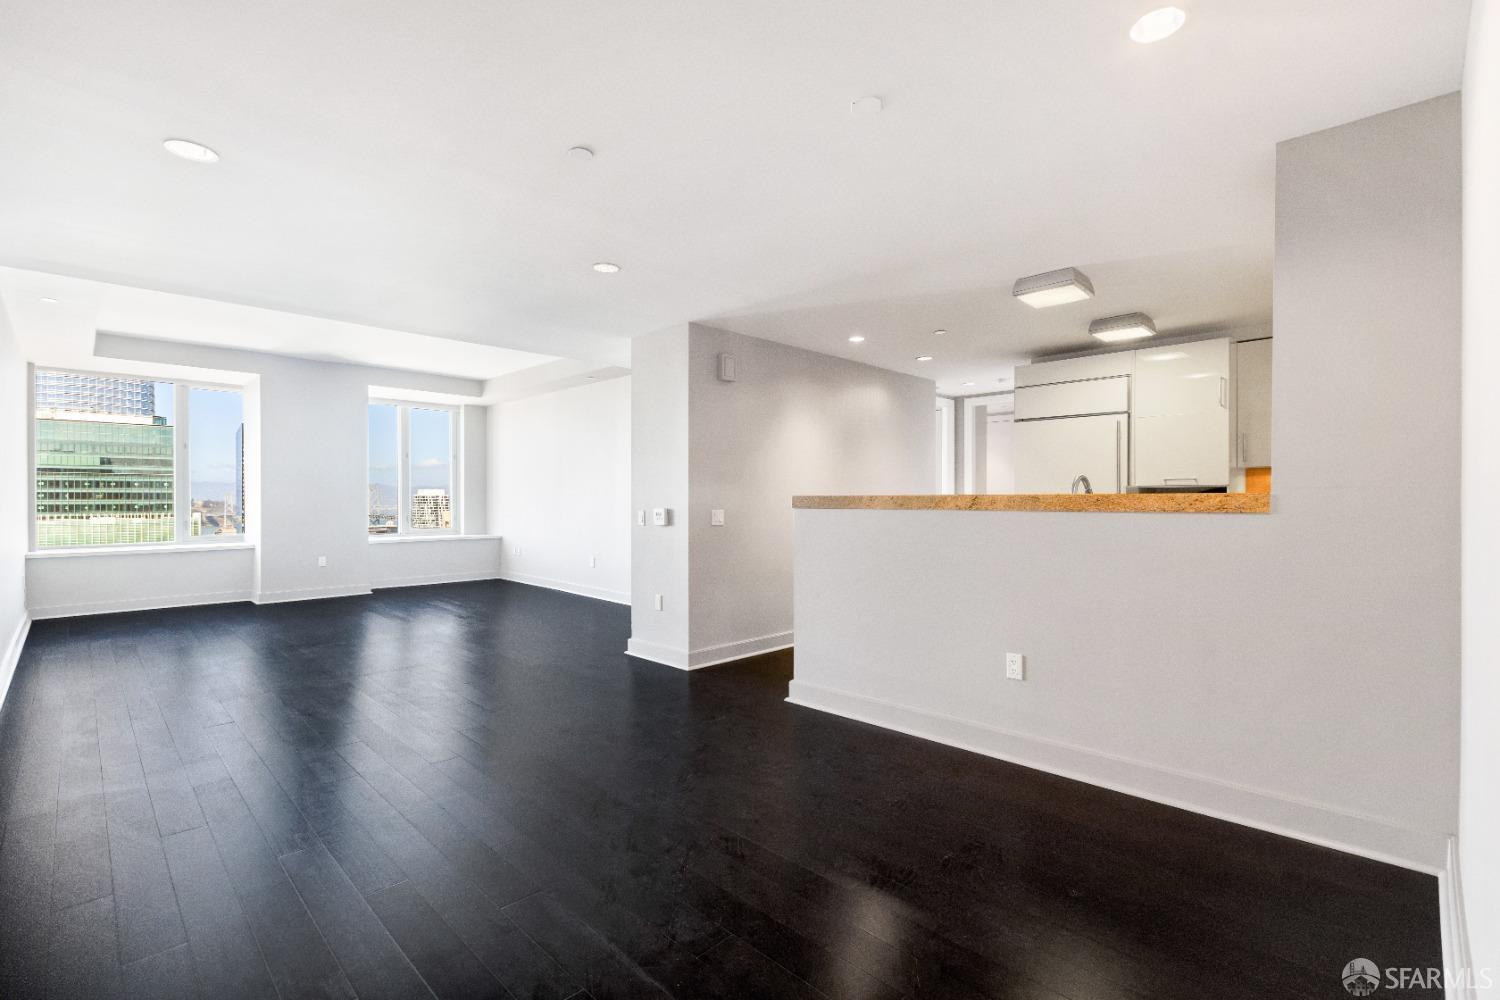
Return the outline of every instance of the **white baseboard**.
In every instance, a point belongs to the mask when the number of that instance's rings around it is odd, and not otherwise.
[[[1449,1000],[1476,1000],[1477,996],[1474,979],[1464,910],[1458,845],[1457,838],[1448,839],[1446,869],[1439,877],[1440,920],[1443,955],[1445,997]]]
[[[631,597],[629,593],[591,586],[592,585],[509,571],[502,571],[490,577],[564,592],[626,605],[631,604]]]
[[[4,703],[15,674],[33,618],[24,611],[4,650],[0,655],[0,709],[3,709]]]
[[[688,651],[631,637],[627,642],[626,655],[648,660],[685,671],[690,669]]]
[[[397,577],[371,581],[371,586],[374,590],[405,587],[491,580],[499,578],[496,571],[476,571],[463,573],[447,573]]]
[[[334,586],[332,587],[293,589],[277,591],[261,591],[249,599],[260,605],[352,596],[365,596],[373,593],[368,586]]]
[[[785,632],[690,650],[685,650],[634,638],[629,639],[626,654],[683,670],[695,670],[791,647],[793,632]]]
[[[759,637],[695,649],[688,653],[689,669],[697,669],[787,648],[793,646],[793,632],[787,631]]]
[[[37,620],[123,612],[157,610],[203,605],[210,605],[248,601],[253,598],[249,591],[227,591],[173,595],[164,595],[140,598],[101,601],[33,607],[30,611],[31,617]]]
[[[1002,730],[865,696],[828,688],[794,679],[790,683],[789,702],[1007,761],[1186,810],[1435,875],[1443,873],[1446,865],[1447,835],[1397,827],[1382,820],[1181,771]]]

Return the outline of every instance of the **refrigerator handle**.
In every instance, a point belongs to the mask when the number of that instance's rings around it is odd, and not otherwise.
[[[1116,457],[1116,493],[1123,493],[1122,476],[1122,421],[1117,418],[1116,425],[1116,439],[1115,443]]]

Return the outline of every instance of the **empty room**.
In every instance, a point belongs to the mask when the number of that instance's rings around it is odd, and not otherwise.
[[[0,998],[82,1000],[618,1000],[1162,1000],[1369,997],[1500,1000],[1500,505],[1500,155],[1500,0],[1004,0],[817,2],[221,3],[0,0]]]

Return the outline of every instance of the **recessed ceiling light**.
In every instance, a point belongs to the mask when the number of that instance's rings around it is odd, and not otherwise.
[[[861,335],[853,335],[848,338],[848,342],[857,344],[864,342],[866,338]]]
[[[1130,30],[1130,39],[1141,44],[1150,44],[1167,38],[1182,27],[1187,17],[1186,12],[1176,7],[1168,6],[1151,11],[1137,20]]]
[[[46,296],[40,298],[40,302],[47,304],[57,304],[59,300],[55,298],[51,297],[44,297]]]
[[[597,262],[592,265],[592,269],[598,273],[609,274],[618,273],[621,269],[619,265],[611,262]]]
[[[933,334],[939,336],[946,335],[947,331],[944,329],[937,329],[933,331]]]
[[[851,102],[851,112],[858,115],[876,115],[883,109],[883,101],[880,97],[871,95],[862,97]]]
[[[584,146],[574,146],[567,150],[566,155],[569,159],[580,162],[586,162],[592,159],[595,154],[591,148]]]
[[[921,356],[917,356],[915,360],[919,362],[925,362],[933,360],[933,356],[927,355],[923,355]]]
[[[183,159],[193,162],[209,164],[217,162],[220,158],[218,153],[210,147],[191,140],[176,138],[170,138],[163,141],[163,146],[166,151]]]
[[[1097,320],[1091,323],[1089,329],[1090,335],[1103,342],[1116,342],[1147,338],[1155,335],[1157,331],[1152,320],[1144,314],[1138,312]]]
[[[977,383],[970,381],[966,381],[961,384],[965,387],[972,387]]]
[[[1030,306],[1037,309],[1080,301],[1092,297],[1095,291],[1088,278],[1075,268],[1068,267],[1019,279],[1013,287],[1013,296]]]

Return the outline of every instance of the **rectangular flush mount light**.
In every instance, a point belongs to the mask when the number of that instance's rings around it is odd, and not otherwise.
[[[1013,296],[1030,306],[1037,309],[1080,301],[1092,297],[1095,291],[1088,278],[1077,269],[1069,267],[1019,279],[1014,285]]]
[[[1138,312],[1093,321],[1089,328],[1090,335],[1103,342],[1126,341],[1147,338],[1155,335],[1157,331],[1150,317]]]

